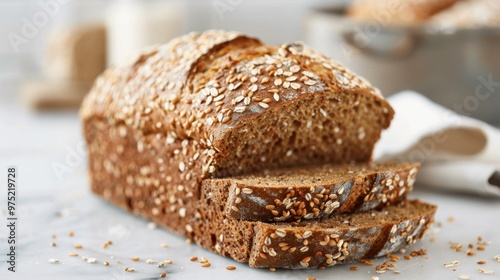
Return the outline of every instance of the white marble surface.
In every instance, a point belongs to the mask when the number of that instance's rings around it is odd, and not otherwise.
[[[350,265],[341,265],[323,270],[309,270],[301,271],[253,269],[195,246],[186,244],[184,239],[161,229],[150,229],[146,220],[131,215],[107,203],[89,192],[85,157],[71,159],[71,171],[58,178],[52,167],[54,162],[66,164],[66,157],[81,144],[81,129],[76,112],[66,112],[37,114],[23,110],[13,96],[15,88],[1,85],[0,106],[0,238],[0,279],[156,279],[163,272],[167,273],[167,279],[304,279],[311,277],[318,279],[371,279],[372,275],[383,279],[458,279],[459,274],[468,274],[473,279],[500,279],[500,262],[493,261],[493,256],[500,255],[500,200],[446,193],[437,193],[417,185],[414,196],[439,205],[434,228],[424,241],[415,245],[412,249],[428,248],[427,256],[407,260],[401,259],[396,264],[401,273],[375,274],[374,267],[357,264],[359,271],[349,271]],[[18,261],[16,274],[7,271],[6,260],[7,233],[5,229],[6,217],[6,168],[11,165],[17,166],[19,171],[18,190]],[[450,250],[450,241],[464,244],[475,243],[479,235],[493,243],[472,257]],[[191,256],[206,257],[213,265],[209,268],[202,268],[199,262],[190,262]],[[145,259],[173,260],[173,264],[159,268],[154,264],[146,264]],[[87,263],[80,258],[67,256],[69,252],[98,259],[96,263]],[[442,264],[455,260],[461,261],[455,272],[450,268],[444,268]],[[479,274],[478,268],[493,270],[495,275]],[[108,240],[114,241],[106,250],[101,245]],[[229,264],[238,267],[235,271],[225,270]],[[136,272],[125,272],[124,267],[134,267]],[[73,249],[74,244],[82,244],[84,249]],[[51,264],[48,259],[60,259],[58,264]],[[386,259],[381,257],[374,262],[379,265]],[[134,263],[130,258],[136,256],[142,259]],[[161,248],[160,243],[169,243],[169,248]],[[479,260],[487,261],[486,265],[475,264]],[[109,267],[102,265],[103,261],[110,261]],[[66,234],[70,231],[75,231],[72,238]],[[49,247],[50,242],[56,242],[56,247]],[[454,217],[454,222],[447,221],[450,216]]]

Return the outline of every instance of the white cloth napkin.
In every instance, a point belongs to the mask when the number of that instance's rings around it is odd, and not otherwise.
[[[422,165],[417,177],[417,182],[432,187],[453,191],[474,193],[483,195],[500,197],[500,130],[481,121],[460,115],[436,104],[418,93],[408,91],[399,93],[388,98],[389,102],[396,112],[390,128],[382,133],[381,139],[375,147],[374,156],[375,160],[420,161]]]

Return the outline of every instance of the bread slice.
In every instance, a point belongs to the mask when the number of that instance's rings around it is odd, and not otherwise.
[[[288,168],[223,179],[207,179],[202,183],[216,185],[231,185],[228,189],[228,198],[225,204],[225,210],[228,217],[242,220],[257,221],[291,221],[323,218],[342,213],[361,212],[386,206],[403,200],[412,189],[416,174],[419,167],[418,163],[372,163],[368,164],[348,165],[333,165],[329,164],[304,168]]]
[[[297,223],[278,223],[272,224],[256,223],[254,227],[254,237],[249,262],[251,267],[275,267],[296,269],[301,268],[332,266],[336,264],[357,261],[363,258],[373,258],[397,251],[414,243],[421,238],[432,222],[436,207],[432,205],[416,201],[406,201],[402,204],[390,206],[380,211],[374,210],[362,213],[338,215],[319,221],[314,220]]]

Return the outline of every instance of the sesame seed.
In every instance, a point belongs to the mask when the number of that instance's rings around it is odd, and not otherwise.
[[[87,261],[89,263],[94,263],[98,260],[95,258],[88,258]]]
[[[209,262],[205,262],[207,263],[203,263],[202,266],[204,268],[210,267],[211,265],[211,263]]]
[[[127,272],[134,272],[135,270],[135,268],[124,267],[126,268],[124,270]]]
[[[458,276],[459,278],[460,279],[465,280],[469,280],[470,278],[470,276],[465,274],[462,274]]]
[[[269,108],[269,105],[268,104],[263,102],[260,102],[258,103],[260,107],[261,106],[263,108]]]
[[[56,247],[58,245],[54,242],[52,242],[48,244],[50,245],[48,246],[52,247]]]
[[[231,209],[236,212],[240,211],[239,210],[236,206],[232,205],[234,206],[231,206]]]
[[[180,162],[178,168],[179,166],[179,170],[180,172],[184,172],[186,169],[186,165],[182,162]]]
[[[356,266],[352,266],[348,268],[352,271],[357,271],[360,269]]]
[[[134,261],[138,261],[141,259],[138,257],[132,257],[131,260]]]
[[[234,266],[226,266],[226,269],[231,271],[236,269],[236,267]]]
[[[188,232],[193,232],[194,231],[191,225],[189,224],[188,223],[185,227]]]
[[[103,264],[105,266],[109,266],[109,262],[108,261],[104,261]]]
[[[293,82],[289,85],[293,88],[291,89],[295,89],[296,90],[301,88],[301,85],[299,83],[295,83]]]
[[[280,97],[279,97],[278,93],[274,93],[273,96],[273,97],[275,101],[279,101]]]
[[[487,262],[483,260],[479,260],[477,263],[477,264],[482,265],[486,264]]]
[[[198,257],[196,256],[194,256],[189,259],[192,261],[197,261],[198,259]]]
[[[57,259],[49,259],[49,263],[54,263],[52,264],[59,263],[59,260]]]
[[[253,84],[250,88],[251,93],[252,92],[256,92],[258,89],[258,85],[257,84]]]
[[[69,237],[73,237],[74,236],[74,232],[73,231],[69,231],[68,234]]]
[[[74,248],[77,249],[81,249],[84,247],[80,244],[76,244],[75,246],[74,244]]]
[[[171,264],[174,262],[171,260],[165,260],[164,263],[167,264]]]
[[[278,78],[274,80],[274,85],[276,86],[280,86],[283,82],[280,78]]]
[[[164,273],[160,274],[161,279],[162,278],[164,278],[168,275],[165,273]]]
[[[152,264],[155,263],[155,260],[153,259],[150,259],[146,260],[147,265],[148,264]]]
[[[311,237],[312,235],[312,231],[305,231],[302,236],[302,238],[306,239],[307,238]]]
[[[498,262],[500,262],[500,255],[497,255],[493,257],[494,260]]]
[[[78,254],[73,252],[71,252],[67,255],[72,256],[78,256]]]
[[[317,82],[314,80],[310,79],[305,81],[304,80],[304,84],[312,86],[316,84]]]
[[[302,74],[310,78],[313,78],[314,76],[315,75],[311,72],[306,70],[307,71],[302,71]]]
[[[336,140],[336,142],[339,146],[340,145],[342,144],[343,140],[339,138]]]

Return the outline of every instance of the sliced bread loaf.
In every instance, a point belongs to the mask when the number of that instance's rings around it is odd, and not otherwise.
[[[138,161],[132,161],[134,168],[143,170],[142,180],[147,181],[148,173],[168,171],[169,182],[155,178],[179,199],[186,200],[191,196],[199,197],[200,182],[203,178],[232,176],[268,168],[326,163],[368,162],[371,158],[373,147],[383,129],[388,127],[394,112],[381,94],[364,79],[301,43],[284,44],[278,47],[266,45],[257,40],[234,32],[209,31],[202,33],[193,33],[175,39],[168,44],[147,49],[127,66],[107,70],[97,81],[82,105],[81,113],[90,154],[91,173],[94,168],[93,155],[97,153],[109,154],[107,167],[111,173],[119,173],[113,167],[121,160],[123,146],[117,146],[122,140],[135,144],[124,149],[136,149]],[[103,123],[111,124],[110,130],[106,131],[117,144],[107,149],[94,136],[94,130],[100,130]],[[127,186],[134,189],[134,183]],[[158,155],[150,159],[151,154]]]
[[[228,198],[224,205],[227,216],[237,219],[255,221],[291,221],[305,219],[314,219],[328,217],[334,214],[360,212],[383,207],[403,200],[412,189],[419,164],[415,163],[371,163],[369,164],[347,165],[333,165],[329,164],[304,168],[287,168],[224,179],[210,179],[204,180],[203,184],[223,185],[230,184]]]

